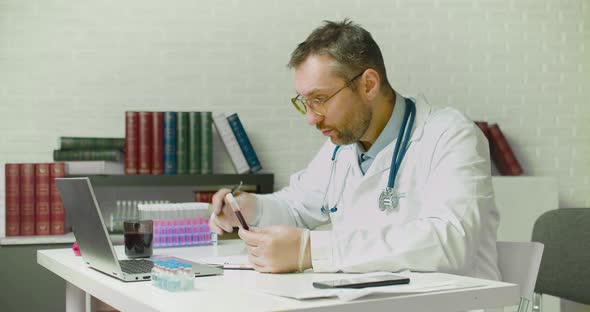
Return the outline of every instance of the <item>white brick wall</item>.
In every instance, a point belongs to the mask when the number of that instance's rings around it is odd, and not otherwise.
[[[0,0],[0,162],[49,162],[58,137],[68,135],[95,136],[124,136],[124,110],[220,110],[239,113],[267,172],[275,172],[277,187],[285,186],[291,173],[305,166],[324,139],[293,110],[289,101],[294,93],[292,73],[285,67],[292,49],[325,19],[335,20],[350,17],[367,28],[381,45],[393,87],[405,94],[424,93],[432,104],[456,106],[475,118],[499,123],[528,175],[556,176],[560,186],[560,207],[590,207],[590,88],[590,2],[582,0],[469,0],[289,1],[201,1],[179,0],[169,3],[158,1],[36,1]],[[232,172],[227,158],[215,166],[216,172]],[[5,195],[1,184],[0,197]]]

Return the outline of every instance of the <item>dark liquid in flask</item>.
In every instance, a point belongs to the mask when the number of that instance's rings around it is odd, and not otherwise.
[[[148,257],[152,255],[153,251],[152,249],[153,233],[124,233],[125,253],[129,258],[139,257]]]

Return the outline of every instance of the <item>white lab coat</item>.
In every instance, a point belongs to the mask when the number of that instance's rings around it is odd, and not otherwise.
[[[341,195],[336,213],[324,214],[320,210],[330,174],[331,158],[335,145],[328,140],[305,170],[293,174],[288,187],[272,194],[256,196],[259,213],[256,225],[286,224],[311,229],[311,252],[313,268],[315,272],[336,272],[398,271],[408,269],[415,271],[436,271],[497,280],[501,278],[497,265],[496,240],[499,214],[495,206],[491,181],[488,142],[473,122],[456,110],[450,108],[434,109],[421,96],[416,103],[416,116],[409,146],[397,176],[394,190],[405,195],[395,211],[383,212],[378,207],[378,197],[387,184],[395,140],[379,153],[364,176],[361,172],[357,158],[356,144],[342,146],[337,155],[335,174],[327,194],[330,208]],[[316,231],[316,227],[331,223],[330,231]]]

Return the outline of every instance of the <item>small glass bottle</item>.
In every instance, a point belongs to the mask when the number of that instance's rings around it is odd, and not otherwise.
[[[186,279],[185,290],[190,290],[194,289],[194,275],[191,264],[185,263],[184,266],[185,275]]]
[[[153,286],[158,286],[158,281],[160,272],[160,266],[159,261],[154,261],[153,264],[154,264],[152,269],[151,272],[151,281]]]
[[[179,271],[178,265],[176,264],[172,264],[171,267],[171,276],[172,284],[171,291],[176,292],[182,290],[180,286],[181,282],[181,277]]]
[[[160,269],[158,281],[158,287],[162,289],[166,289],[167,285],[167,264],[164,262],[160,262]]]

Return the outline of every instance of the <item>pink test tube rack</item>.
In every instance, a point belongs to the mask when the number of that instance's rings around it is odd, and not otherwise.
[[[208,222],[208,218],[204,218],[199,218],[178,219],[166,220],[154,220],[153,227],[154,225],[154,247],[177,247],[184,246],[207,245],[213,245],[217,244],[217,237],[215,233],[211,233]]]

